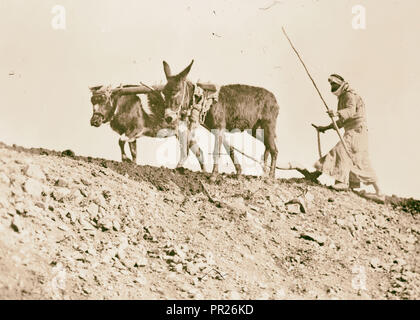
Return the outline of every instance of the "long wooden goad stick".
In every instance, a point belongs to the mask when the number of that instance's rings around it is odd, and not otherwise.
[[[327,110],[327,111],[331,111],[330,110],[324,99],[321,94],[315,82],[309,72],[306,66],[292,42],[288,36],[283,26],[282,28],[283,32],[290,44],[292,48],[298,57],[304,68],[306,72],[313,84],[319,95]],[[352,161],[352,157],[345,143],[337,125],[336,122],[332,116],[330,116],[331,119],[334,127],[341,141],[346,152]]]

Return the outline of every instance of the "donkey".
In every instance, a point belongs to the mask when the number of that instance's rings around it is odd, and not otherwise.
[[[144,135],[146,136],[155,137],[160,129],[163,129],[164,119],[164,102],[163,97],[159,91],[152,91],[146,94],[146,99],[143,99],[143,105],[140,98],[136,95],[122,95],[115,91],[109,86],[90,87],[92,93],[91,102],[93,106],[93,114],[90,120],[92,126],[97,127],[109,122],[112,129],[120,135],[119,141],[119,145],[123,162],[132,162],[125,153],[124,147],[126,142],[128,142],[133,162],[136,163],[137,157],[137,148],[136,139]],[[165,129],[172,128],[165,123]]]
[[[224,130],[232,131],[233,129],[243,131],[247,129],[252,129],[252,136],[256,139],[256,130],[260,128],[264,130],[264,137],[263,142],[265,146],[264,159],[264,169],[268,167],[268,156],[271,155],[271,162],[269,176],[274,178],[276,163],[278,152],[275,142],[276,135],[275,131],[279,108],[275,96],[267,90],[262,88],[245,85],[236,84],[221,86],[218,96],[218,101],[211,106],[205,117],[204,126],[213,133],[215,134],[216,138],[213,155],[214,163],[212,174],[213,180],[218,171],[218,165],[222,142],[228,152],[235,166],[237,174],[241,174],[241,167],[238,161],[235,161],[235,156],[233,148],[231,148],[224,137]],[[165,121],[169,124],[177,122],[179,120],[182,110],[190,108],[193,101],[194,84],[186,78],[192,68],[193,60],[183,71],[176,75],[172,75],[169,65],[163,60],[164,71],[166,76],[167,82],[162,91],[165,99]],[[202,156],[198,159],[202,162]],[[195,140],[188,143],[193,144]]]

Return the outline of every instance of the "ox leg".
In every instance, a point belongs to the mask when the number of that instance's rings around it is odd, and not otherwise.
[[[217,175],[219,171],[219,163],[221,148],[223,140],[223,133],[222,129],[216,129],[214,133],[215,133],[215,142],[213,154],[213,158],[214,162],[213,167],[211,179],[212,181],[216,180]]]
[[[223,143],[223,144],[233,163],[236,171],[237,176],[238,175],[242,174],[242,168],[239,161],[235,155],[234,148],[232,147],[231,146],[225,138],[224,136]]]
[[[137,145],[136,141],[138,140],[134,140],[134,141],[129,142],[130,154],[131,152],[132,159],[134,163],[136,163],[137,157]]]
[[[263,159],[264,167],[263,169],[265,177],[266,175],[267,177],[269,173],[268,158],[270,154],[270,151],[266,145],[265,148]]]
[[[265,153],[268,152],[271,154],[271,161],[269,177],[273,178],[275,177],[275,173],[277,157],[278,153],[277,147],[275,143],[275,132],[273,128],[269,127],[265,129],[264,142],[266,149]],[[266,157],[266,154],[264,154],[264,157]]]
[[[125,162],[130,162],[130,160],[125,153],[124,146],[125,148],[125,141],[120,139],[119,140],[119,146],[121,151],[122,161]]]

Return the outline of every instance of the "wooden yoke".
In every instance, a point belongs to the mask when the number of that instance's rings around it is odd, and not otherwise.
[[[137,85],[127,85],[120,87],[114,88],[112,92],[113,92],[113,94],[127,95],[146,94],[155,91],[161,91],[164,87],[164,85],[155,85],[151,87],[146,85],[142,83],[143,84]]]

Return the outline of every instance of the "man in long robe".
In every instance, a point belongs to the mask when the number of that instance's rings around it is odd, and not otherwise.
[[[351,89],[346,81],[339,75],[333,73],[328,80],[331,86],[331,92],[338,97],[338,104],[337,111],[329,110],[329,115],[333,117],[338,117],[337,126],[345,131],[343,138],[349,153],[347,153],[341,141],[324,156],[317,161],[314,166],[317,171],[313,173],[308,173],[305,169],[305,176],[316,178],[323,173],[327,174],[335,179],[335,183],[333,187],[336,190],[346,190],[349,188],[360,188],[361,183],[368,185],[373,185],[377,195],[382,196],[377,182],[377,178],[370,162],[368,150],[368,133],[365,108],[364,103],[360,96]],[[333,122],[327,126],[319,126],[318,130],[323,133],[326,131],[334,128]]]

